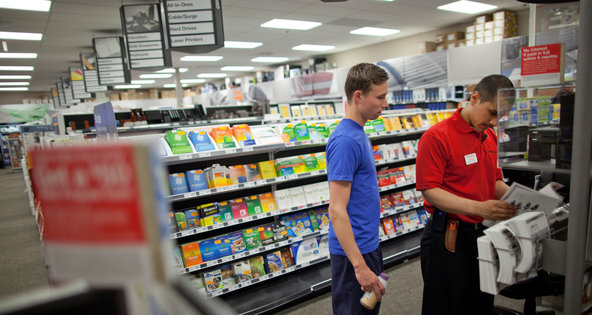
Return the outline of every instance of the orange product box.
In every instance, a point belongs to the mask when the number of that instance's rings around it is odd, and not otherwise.
[[[199,246],[199,242],[196,241],[191,243],[183,244],[181,247],[181,249],[186,268],[203,263]]]
[[[259,198],[263,212],[269,212],[277,210],[277,206],[275,200],[275,199],[272,193],[262,193],[264,194],[259,194]]]
[[[384,231],[385,235],[389,235],[393,233],[395,233],[395,227],[394,227],[392,218],[389,217],[382,220],[381,221]]]
[[[398,117],[393,117],[389,119],[392,127],[392,130],[399,130],[403,129],[401,123],[401,119]]]
[[[225,126],[220,127],[212,128],[210,134],[216,144],[218,149],[231,148],[236,147],[232,133],[230,128]]]

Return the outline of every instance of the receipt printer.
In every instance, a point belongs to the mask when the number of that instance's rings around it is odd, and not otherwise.
[[[556,141],[559,130],[558,128],[546,127],[548,128],[538,128],[530,130],[528,136],[528,161],[546,161],[554,158]]]

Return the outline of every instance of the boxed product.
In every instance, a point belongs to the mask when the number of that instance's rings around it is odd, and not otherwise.
[[[304,160],[305,168],[305,172],[309,172],[314,171],[319,169],[319,166],[316,154],[310,154],[302,157],[303,162]]]
[[[312,209],[309,213],[309,217],[311,212],[312,213],[313,213],[315,217],[317,223],[316,224],[318,229],[322,230],[326,230],[329,228],[330,220],[327,207],[324,207],[313,210]],[[312,220],[311,223],[312,225]]]
[[[316,105],[316,109],[319,116],[325,116],[327,115],[327,111],[326,110],[325,105],[321,104],[317,104],[319,105]]]
[[[262,256],[256,256],[248,259],[250,265],[252,278],[255,279],[260,277],[266,274],[265,270],[265,266],[264,259]]]
[[[302,186],[307,205],[318,201],[320,201],[316,199],[318,198],[316,191],[317,187],[316,184],[310,184]]]
[[[396,232],[400,232],[404,231],[404,227],[402,219],[400,216],[397,216],[393,217],[393,223],[395,227]]]
[[[297,156],[293,157],[289,157],[277,159],[275,162],[275,167],[279,176],[285,176],[294,174],[305,173],[306,169],[305,163],[303,159]]]
[[[225,264],[220,267],[223,286],[223,288],[227,288],[231,286],[236,284],[235,274],[231,264],[229,263]]]
[[[248,214],[250,215],[254,215],[258,214],[263,213],[263,212],[260,201],[257,195],[252,195],[254,196],[245,197],[245,201],[247,208]]]
[[[255,126],[251,128],[251,130],[256,142],[257,143],[262,145],[277,144],[283,143],[282,139],[278,136],[272,127],[266,126]]]
[[[186,172],[186,176],[190,191],[195,191],[207,189],[209,188],[208,186],[206,174],[201,170],[191,170]]]
[[[281,224],[274,223],[272,224],[272,228],[274,235],[274,240],[275,242],[279,242],[285,240],[289,238],[288,233],[288,232],[285,226]]]
[[[242,147],[249,146],[257,144],[256,143],[251,132],[251,131],[250,127],[246,124],[237,124],[239,125],[234,125],[232,128],[232,133],[239,144]]]
[[[168,227],[169,227],[171,232],[176,232],[177,230],[177,224],[176,220],[175,215],[173,212],[169,212],[168,215],[167,220],[168,218]]]
[[[244,240],[242,231],[236,231],[227,235],[227,238],[229,241],[232,254],[237,254],[246,251],[246,245]]]
[[[257,227],[261,241],[262,245],[268,245],[274,242],[274,233],[273,229],[272,224],[266,224],[261,226]]]
[[[199,293],[203,295],[206,295],[207,292],[206,291],[203,280],[200,274],[196,274],[194,275],[189,275],[189,281],[192,287],[194,287],[197,291]]]
[[[225,222],[228,221],[233,220],[232,209],[231,204],[227,201],[223,201],[217,203],[218,208],[221,222]]]
[[[299,105],[291,105],[290,107],[291,113],[291,117],[296,118],[301,117],[302,115]]]
[[[226,126],[216,127],[211,129],[210,134],[214,141],[218,149],[234,148],[236,147],[236,143],[230,128]]]
[[[419,191],[418,191],[414,188],[413,190],[417,201],[421,203],[422,201],[423,203],[424,199],[423,194]]]
[[[237,283],[243,282],[252,279],[250,265],[248,260],[242,260],[236,262],[232,264],[233,270],[237,280]]]
[[[301,109],[302,116],[310,116],[309,109],[309,105],[305,104],[301,105],[300,106],[300,111]]]
[[[403,229],[406,230],[408,230],[414,227],[413,226],[411,223],[410,218],[408,213],[404,213],[399,216],[399,217],[401,220],[403,225]]]
[[[215,292],[215,291],[223,289],[222,276],[221,269],[215,269],[207,271],[206,271],[202,273],[202,276],[208,293]]]
[[[184,266],[184,259],[182,258],[181,251],[179,247],[175,247],[173,250],[173,255],[175,268],[178,270],[183,270]]]
[[[194,209],[190,209],[184,211],[188,228],[200,227],[200,219],[198,210]]]
[[[219,257],[224,257],[229,256],[233,254],[232,249],[231,238],[230,240],[229,234],[225,234],[215,237],[214,240],[215,244],[218,245],[218,253]]]
[[[312,123],[307,126],[309,134],[310,140],[317,140],[322,138],[322,137],[319,133],[316,123]]]
[[[387,195],[382,195],[384,196],[380,196],[381,210],[381,212],[390,211],[392,208],[391,198]]]
[[[308,131],[307,121],[306,123],[305,119],[294,125],[294,133],[295,131],[297,141],[299,141],[310,140],[309,129]]]
[[[415,197],[415,195],[412,190],[406,190],[401,193],[403,193],[403,197],[408,205],[412,205],[417,203],[417,201]]]
[[[393,208],[394,207],[401,207],[406,205],[406,202],[403,196],[402,192],[397,192],[390,195],[390,196]]]
[[[274,211],[278,209],[276,204],[275,199],[272,193],[264,193],[258,195],[261,206],[263,212],[269,212]]]
[[[447,41],[447,34],[445,33],[441,34],[437,34],[435,37],[435,41],[433,41],[437,44],[443,43]]]
[[[289,192],[291,197],[291,201],[292,207],[295,207],[304,206],[307,204],[303,188],[301,187],[294,187],[289,189]]]
[[[207,203],[209,204],[205,204],[201,205],[197,208],[199,212],[200,218],[200,225],[203,226],[207,226],[219,223],[221,222],[221,220],[218,207],[216,204],[212,203]]]
[[[291,248],[285,248],[280,250],[281,256],[282,265],[284,269],[287,268],[294,266],[294,262],[291,250]]]
[[[279,250],[267,254],[265,257],[267,268],[269,273],[274,273],[280,271],[284,268],[282,262],[281,252]]]
[[[250,228],[243,230],[243,237],[245,241],[247,250],[260,247],[262,245],[260,237],[259,232],[256,228]]]
[[[280,135],[283,142],[287,143],[291,142],[295,142],[297,141],[296,134],[294,130],[294,125],[292,124],[287,124],[282,128],[281,135]]]
[[[229,168],[230,178],[232,182],[232,184],[236,184],[248,182],[247,181],[246,171],[243,165],[236,165],[234,166],[230,166]]]
[[[290,109],[290,105],[288,104],[280,104],[278,105],[280,113],[280,114],[282,118],[287,118],[291,117]]]
[[[319,251],[319,256],[322,257],[330,257],[328,235],[324,235],[316,238],[318,243]]]
[[[276,199],[278,209],[289,209],[293,207],[292,204],[292,200],[289,187],[288,189],[283,189],[275,191],[275,201]]]
[[[313,104],[309,106],[308,109],[309,116],[315,117],[313,116],[318,116],[317,109],[316,110],[316,105]]]
[[[307,213],[305,212],[301,212],[299,213],[291,214],[284,216],[280,218],[280,222],[285,226],[288,231],[288,237],[294,237],[303,235],[308,234],[313,232],[311,223]]]
[[[320,257],[320,254],[316,238],[311,238],[295,243],[291,244],[291,247],[295,265],[297,265],[317,259]]]
[[[261,180],[262,178],[258,168],[256,164],[245,164],[244,167],[246,178],[247,181],[254,181]]]
[[[174,214],[177,227],[177,230],[180,231],[187,229],[188,225],[186,219],[185,213],[181,211],[179,211]]]
[[[199,243],[200,253],[201,251],[201,256],[204,262],[205,262],[221,258],[219,249],[220,249],[221,242],[216,242],[218,241],[214,238],[210,238],[210,239],[201,240]]]
[[[262,179],[266,179],[273,178],[277,177],[275,166],[273,161],[263,161],[257,163]]]
[[[392,218],[389,217],[389,218],[382,219],[381,221],[384,232],[385,235],[389,235],[395,233],[396,231],[393,222]]]
[[[235,219],[247,217],[249,216],[248,209],[245,201],[243,198],[240,198],[236,199],[230,200],[230,204],[233,218]]]
[[[427,223],[428,217],[428,213],[424,210],[426,209],[422,208],[416,211],[419,219],[420,225],[424,225]]]
[[[409,217],[410,225],[410,226],[414,228],[420,225],[420,220],[418,216],[416,211],[412,211],[407,213]]]
[[[317,131],[319,135],[319,138],[325,138],[325,139],[329,137],[329,131],[326,125],[322,123],[317,126]]]
[[[174,173],[169,175],[170,186],[172,194],[180,194],[188,192],[189,190],[186,179],[185,174],[186,173]]]
[[[227,166],[220,166],[219,164],[215,164],[205,170],[207,181],[208,179],[208,185],[210,188],[214,188],[226,186],[231,184],[232,182],[230,178],[230,172]]]
[[[165,140],[169,145],[173,154],[177,154],[192,153],[193,150],[186,135],[184,131],[180,130],[174,131],[170,130],[165,132]]]
[[[436,43],[432,41],[424,41],[426,42],[421,42],[418,46],[418,53],[420,54],[425,53],[432,52],[436,50]]]
[[[447,34],[447,41],[454,41],[464,39],[464,32],[460,31],[455,31]]]
[[[326,152],[318,152],[320,153],[316,153],[315,155],[317,159],[318,168],[322,170],[326,169],[327,168],[326,163]]]
[[[194,242],[181,245],[181,250],[183,257],[185,267],[189,267],[203,263],[201,255],[200,246],[199,242]]]
[[[189,138],[198,152],[203,151],[215,150],[216,149],[209,136],[205,131],[195,131],[197,132],[190,131],[189,134]]]

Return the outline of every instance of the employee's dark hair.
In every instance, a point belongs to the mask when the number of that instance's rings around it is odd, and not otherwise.
[[[505,89],[514,88],[512,82],[506,77],[502,75],[495,74],[484,77],[475,87],[473,92],[478,91],[482,102],[494,102],[498,94],[498,89]],[[514,104],[515,95],[514,91],[507,90],[503,92],[503,96],[507,101],[508,104]]]
[[[365,96],[371,89],[373,84],[375,85],[380,84],[388,80],[388,75],[386,71],[378,66],[370,63],[360,63],[351,68],[348,73],[345,84],[345,91],[348,102],[351,102],[353,95],[356,90],[360,90]]]

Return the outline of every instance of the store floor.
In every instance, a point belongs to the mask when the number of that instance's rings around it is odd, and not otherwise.
[[[43,250],[40,242],[36,224],[29,207],[23,176],[20,170],[16,172],[9,168],[0,170],[0,299],[12,294],[25,292],[32,289],[49,287],[43,256]],[[388,288],[381,307],[381,314],[419,314],[421,309],[422,282],[418,257],[390,268],[386,270],[389,277]],[[331,294],[329,292],[292,306],[278,313],[287,315],[331,314]],[[522,301],[509,299],[498,295],[495,300],[495,304],[517,310],[522,310]],[[562,310],[562,298],[544,298],[542,304],[557,310]]]

